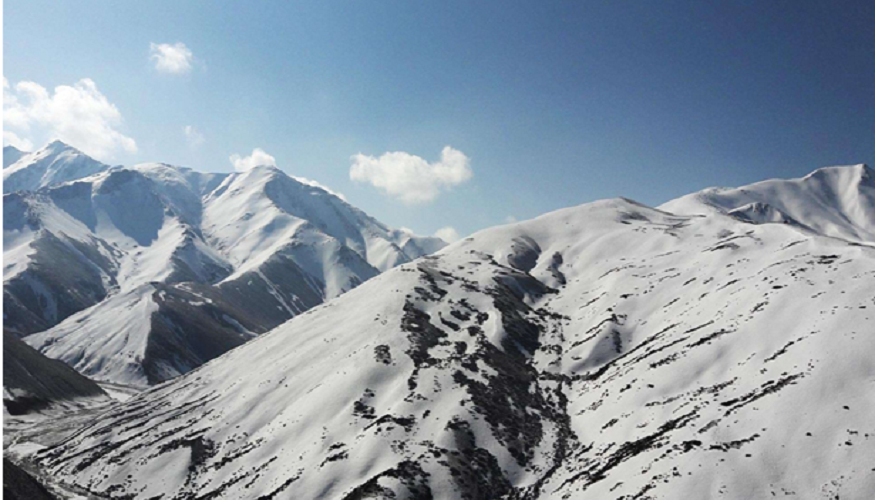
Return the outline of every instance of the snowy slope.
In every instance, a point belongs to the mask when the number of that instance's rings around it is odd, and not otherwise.
[[[445,242],[389,228],[324,189],[301,182],[274,168],[257,168],[245,173],[211,174],[154,162],[126,168],[114,167],[32,192],[15,192],[4,195],[4,298],[6,327],[20,336],[42,332],[26,341],[52,357],[60,358],[100,381],[142,385],[158,383],[185,372],[312,307],[349,290],[387,269],[443,247]],[[163,287],[173,297],[196,289],[214,302],[204,314],[180,311],[155,298],[154,290]],[[60,149],[55,142],[40,152]],[[180,299],[179,303],[197,303],[198,299]]]
[[[23,335],[48,328],[74,313],[99,302],[117,285],[115,278],[118,266],[117,253],[109,244],[92,233],[86,226],[56,205],[51,198],[43,193],[19,192],[3,196],[4,214],[4,328]]]
[[[259,264],[303,233],[317,232],[332,238],[355,252],[371,266],[381,272],[441,248],[444,242],[436,238],[413,237],[404,231],[392,230],[324,189],[303,183],[288,176],[275,167],[263,166],[229,176],[206,200],[204,229],[210,239],[225,253],[238,270],[247,270]]]
[[[114,295],[99,305],[76,314],[56,327],[27,337],[25,341],[48,356],[68,363],[81,373],[96,380],[138,386],[161,382],[186,372],[266,331],[254,313],[226,300],[212,287],[189,283],[173,285],[151,282],[132,290]]]
[[[185,220],[187,214],[177,211],[174,205],[156,189],[155,183],[135,170],[112,169],[80,180],[43,189],[36,193],[20,192],[4,195],[4,297],[11,320],[5,325],[23,335],[53,326],[79,310],[98,303],[114,292],[130,290],[150,281],[173,282],[187,281],[215,282],[230,273],[230,266],[204,242],[197,228]]]
[[[780,222],[798,225],[819,233],[856,242],[875,243],[875,172],[864,164],[851,166],[821,168],[802,178],[786,180],[776,179],[761,182],[735,189],[711,188],[670,201],[658,207],[671,213],[686,214],[707,213],[715,211],[732,214],[754,222]]]
[[[25,190],[35,190],[52,185],[82,178],[106,170],[109,166],[95,160],[76,149],[60,141],[55,141],[35,152],[22,155],[19,159],[6,167],[6,149],[4,148],[3,193]]]
[[[37,453],[39,463],[54,478],[99,495],[180,498],[756,498],[773,496],[803,498],[865,498],[875,489],[873,412],[875,275],[875,249],[819,235],[790,224],[754,224],[716,211],[702,216],[674,215],[619,198],[559,211],[529,221],[486,230],[416,262],[400,266],[165,385],[158,386],[105,413],[68,441]]]

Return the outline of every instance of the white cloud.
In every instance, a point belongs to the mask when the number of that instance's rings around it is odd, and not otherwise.
[[[32,144],[35,136],[46,139],[59,139],[76,147],[88,154],[104,160],[113,158],[119,152],[135,153],[137,149],[136,142],[116,129],[122,124],[122,116],[118,109],[99,91],[94,81],[86,78],[80,80],[72,86],[62,85],[55,88],[53,93],[35,82],[23,81],[12,87],[4,77],[3,85],[4,142],[17,139],[22,144]]]
[[[351,157],[350,179],[357,182],[366,182],[380,189],[390,196],[395,197],[408,204],[423,203],[433,201],[439,194],[441,190],[467,182],[473,175],[469,158],[463,153],[447,145],[442,149],[440,162],[430,163],[420,157],[404,152],[386,152],[378,158],[359,153]]]
[[[249,156],[242,157],[238,154],[233,154],[228,158],[236,170],[242,172],[257,166],[276,166],[276,161],[274,157],[259,148],[255,148]]]
[[[511,215],[508,215],[504,220],[505,223],[508,224],[516,223],[518,221],[517,218]]]
[[[203,134],[198,131],[193,125],[188,125],[184,127],[183,131],[187,141],[190,147],[196,148],[204,144],[205,138]]]
[[[457,230],[451,226],[447,226],[437,230],[433,235],[449,243],[453,243],[459,240],[460,236]]]
[[[174,74],[181,74],[189,72],[192,67],[193,53],[182,41],[174,44],[162,44],[150,43],[150,59],[153,63],[156,70],[160,72]]]
[[[8,130],[3,130],[3,146],[12,146],[22,151],[28,152],[33,151],[33,144],[30,140],[20,137],[13,132]]]

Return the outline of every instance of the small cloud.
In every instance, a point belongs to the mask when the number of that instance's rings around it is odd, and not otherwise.
[[[183,74],[188,72],[192,69],[193,53],[183,42],[178,42],[174,44],[162,44],[150,43],[150,59],[153,63],[156,70],[163,73],[176,74]]]
[[[517,218],[511,215],[508,215],[504,220],[505,223],[508,224],[516,223],[518,221]]]
[[[52,92],[33,81],[22,81],[13,86],[4,78],[3,83],[4,143],[16,141],[23,146],[32,146],[36,139],[60,139],[99,159],[106,160],[113,158],[118,152],[137,153],[136,141],[118,130],[122,123],[122,114],[98,89],[94,81],[85,77],[72,85],[56,86]]]
[[[463,153],[447,145],[442,151],[440,160],[432,164],[420,157],[404,152],[386,152],[378,158],[359,153],[351,157],[350,179],[357,182],[366,182],[407,204],[413,204],[430,202],[437,198],[441,191],[466,182],[473,176],[469,158]]]
[[[199,132],[195,127],[191,125],[186,125],[183,130],[186,140],[191,148],[196,148],[204,144],[205,140],[204,135]]]
[[[276,166],[276,161],[274,157],[259,148],[255,148],[249,156],[242,157],[238,154],[234,154],[229,157],[229,159],[236,171],[243,172],[258,166]]]
[[[20,137],[13,132],[8,130],[3,130],[3,146],[12,146],[21,151],[29,152],[33,150],[33,144],[30,140]]]
[[[457,230],[451,226],[447,226],[437,230],[433,235],[449,243],[453,243],[459,240],[460,236]]]

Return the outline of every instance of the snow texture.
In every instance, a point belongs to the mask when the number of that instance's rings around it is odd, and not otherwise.
[[[482,231],[429,256],[391,269],[184,375],[112,407],[67,440],[33,454],[50,477],[99,497],[227,498],[765,498],[868,498],[875,489],[873,415],[875,276],[869,172],[864,166],[820,170],[802,180],[761,183],[737,190],[707,191],[653,209],[625,199],[605,200]],[[206,213],[208,231],[235,267],[254,259],[250,234]],[[244,188],[229,177],[208,199],[215,200],[236,189],[245,200]],[[238,200],[252,214],[253,228],[264,228],[267,209]],[[278,219],[277,231],[294,236],[307,224]],[[368,258],[368,242],[352,239],[357,255]],[[257,238],[271,248],[279,247],[274,233]],[[283,207],[291,196],[281,195],[275,203]],[[268,170],[240,175],[274,176]]]

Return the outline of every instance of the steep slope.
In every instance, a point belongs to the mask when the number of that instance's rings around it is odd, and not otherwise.
[[[162,195],[150,179],[134,170],[112,169],[81,180],[43,189],[36,193],[20,192],[4,195],[4,299],[7,317],[6,326],[22,335],[44,330],[59,323],[74,313],[100,302],[112,293],[128,291],[148,282],[215,282],[230,273],[230,266],[204,242],[196,225],[187,219],[197,217],[179,209],[172,199]]]
[[[266,331],[258,308],[250,309],[230,301],[217,288],[193,283],[171,284],[152,282],[126,292],[117,294],[97,306],[78,313],[56,327],[27,337],[26,342],[48,356],[66,362],[80,372],[96,380],[139,386],[158,383],[187,372]]]
[[[108,396],[96,383],[83,376],[63,362],[47,358],[27,345],[9,332],[4,331],[3,344],[3,367],[4,409],[6,414],[19,415],[49,408],[58,404],[71,403],[84,399],[93,400],[108,400]]]
[[[22,157],[27,154],[27,153],[20,150],[11,145],[9,146],[4,146],[3,151],[3,167],[4,169],[18,161]]]
[[[303,183],[286,175],[276,167],[262,166],[229,176],[205,201],[205,231],[228,256],[238,269],[256,265],[289,243],[301,232],[317,231],[336,240],[356,253],[371,266],[382,271],[440,249],[444,244],[440,239],[417,237],[405,232],[391,229],[322,188]]]
[[[46,329],[75,313],[104,299],[116,285],[119,252],[105,241],[92,234],[86,226],[56,206],[50,197],[42,193],[21,192],[4,195],[4,270],[4,328],[23,335]]]
[[[229,177],[205,200],[204,231],[212,245],[225,255],[236,270],[226,281],[232,282],[251,283],[254,276],[258,276],[271,287],[281,282],[277,277],[264,271],[272,269],[283,272],[283,266],[269,266],[273,261],[284,260],[305,271],[313,293],[331,299],[379,273],[366,259],[366,248],[362,243],[362,233],[368,229],[361,221],[350,220],[336,209],[343,201],[322,189],[300,183],[273,167],[259,167]],[[287,301],[281,300],[286,308]]]
[[[25,190],[31,191],[52,185],[83,178],[108,169],[109,166],[95,160],[76,149],[60,141],[55,141],[35,152],[26,154],[10,165],[6,166],[6,150],[4,150],[3,192],[8,193]]]
[[[552,213],[527,222],[487,230],[421,260],[398,267],[187,374],[112,409],[63,444],[36,453],[37,461],[55,478],[99,495],[189,498],[747,498],[770,495],[811,497],[812,493],[861,499],[875,489],[875,448],[866,445],[872,436],[873,325],[875,249],[819,236],[786,224],[752,224],[727,215],[678,216],[623,200],[610,200]]]
[[[822,234],[855,242],[875,243],[875,173],[864,164],[851,166],[821,168],[802,178],[789,180],[775,179],[761,182],[739,188],[710,188],[663,204],[659,208],[673,213],[684,214],[708,213],[715,211],[732,214],[753,222],[780,222],[798,225]]]

